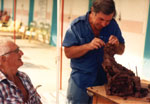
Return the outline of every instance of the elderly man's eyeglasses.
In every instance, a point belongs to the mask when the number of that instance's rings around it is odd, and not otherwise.
[[[2,56],[13,53],[17,53],[21,50],[18,48],[17,49],[6,53],[2,55],[0,56]]]

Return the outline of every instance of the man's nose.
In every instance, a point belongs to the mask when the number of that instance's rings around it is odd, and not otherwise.
[[[23,54],[22,50],[19,50],[19,54],[22,56],[24,53]]]
[[[104,27],[108,25],[108,22],[107,21],[103,21],[102,24],[103,28]]]

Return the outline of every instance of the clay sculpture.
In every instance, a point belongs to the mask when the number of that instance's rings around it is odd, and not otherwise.
[[[108,95],[114,95],[124,97],[130,96],[139,97],[137,98],[145,97],[148,93],[148,89],[144,88],[141,87],[141,84],[140,77],[136,76],[135,75],[133,72],[120,64],[118,64],[115,60],[114,56],[117,52],[118,50],[116,46],[111,44],[107,43],[104,48],[104,59],[102,64],[103,68],[107,75],[107,79],[108,81],[105,87],[107,96]]]

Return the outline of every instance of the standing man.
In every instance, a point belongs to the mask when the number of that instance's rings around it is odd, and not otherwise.
[[[88,87],[93,86],[102,85],[107,82],[106,74],[103,69],[102,66],[103,57],[104,51],[103,53],[103,48],[107,42],[111,44],[113,44],[117,46],[120,50],[118,54],[122,54],[124,51],[124,40],[122,36],[122,34],[118,25],[114,18],[116,14],[115,4],[113,0],[95,0],[91,8],[91,11],[87,12],[87,14],[83,16],[79,17],[72,22],[69,28],[66,33],[63,43],[65,53],[66,57],[71,59],[71,66],[72,70],[68,85],[67,97],[68,101],[69,104],[91,104],[92,102],[92,98],[87,94],[86,89]]]

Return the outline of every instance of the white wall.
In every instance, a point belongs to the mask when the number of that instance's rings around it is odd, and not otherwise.
[[[4,0],[4,6],[3,4],[4,9],[4,11],[5,9],[12,18],[12,12],[13,4],[13,0]]]
[[[118,21],[123,32],[123,34],[126,40],[126,50],[129,51],[131,52],[129,53],[134,53],[134,55],[141,56],[139,57],[143,58],[144,47],[145,41],[145,37],[147,24],[148,8],[149,1],[147,0],[115,0],[116,2],[116,6],[120,8],[117,8],[117,12],[121,13],[121,21]],[[117,18],[118,20],[118,15]]]
[[[51,25],[51,20],[52,6],[53,0],[34,0],[34,13],[33,20],[39,22],[50,23]],[[31,1],[27,0],[17,0],[16,13],[16,20],[19,21],[23,22],[24,25],[28,25],[28,21],[29,9],[29,2]],[[6,10],[10,15],[12,18],[12,14],[13,12],[12,13],[13,5],[13,0],[4,0],[4,10]]]
[[[16,11],[16,20],[19,21],[23,22],[23,24],[27,25],[28,23],[28,18],[29,4],[29,0],[17,0]],[[13,0],[4,0],[4,10],[6,10],[10,16],[12,20],[13,12]]]
[[[73,19],[73,16],[78,16],[83,15],[87,12],[88,8],[89,0],[64,0],[64,14],[67,15],[71,15]]]
[[[21,21],[24,25],[28,25],[28,21],[29,9],[29,0],[17,0],[17,6],[16,15],[16,19],[17,21]]]
[[[143,58],[145,42],[146,29],[147,25],[148,13],[149,4],[149,0],[115,0],[116,2],[117,11],[118,13],[117,18],[116,18],[119,24],[126,42],[125,44],[126,46],[124,55],[120,58],[118,60],[119,62],[123,63],[129,68],[131,68],[131,70],[135,71],[135,67],[137,66],[139,74],[141,77],[141,78],[145,78],[142,76],[146,76],[143,74],[142,75],[143,68],[142,66],[143,62]],[[121,21],[118,21],[119,15],[121,12]],[[121,60],[123,57],[123,61],[121,62]]]
[[[88,10],[89,0],[64,0],[64,26],[63,33],[64,31],[63,36],[64,36],[66,31],[69,26],[69,25],[73,20],[79,16],[85,15]]]
[[[53,1],[54,0],[35,0],[34,15],[34,20],[38,22],[39,24],[41,22],[46,23],[50,23],[51,24],[52,9]]]

